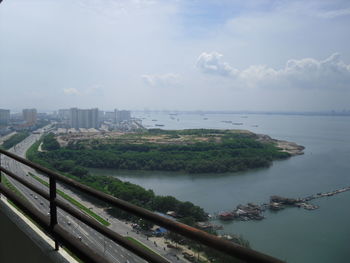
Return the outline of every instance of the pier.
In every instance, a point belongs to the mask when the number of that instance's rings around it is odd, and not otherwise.
[[[221,220],[227,221],[228,220],[247,221],[252,220],[261,220],[265,218],[263,214],[267,210],[275,211],[282,210],[289,207],[294,207],[303,208],[307,210],[314,210],[319,208],[320,206],[309,203],[311,201],[319,198],[328,197],[348,191],[350,191],[350,186],[328,192],[324,193],[320,192],[316,194],[307,196],[308,197],[295,199],[293,198],[288,198],[280,196],[274,195],[270,197],[270,203],[264,203],[260,205],[252,203],[245,205],[240,204],[232,211],[226,211],[218,213],[215,217]]]

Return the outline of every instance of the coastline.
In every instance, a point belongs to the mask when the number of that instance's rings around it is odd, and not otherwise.
[[[264,143],[271,143],[275,144],[278,148],[280,148],[282,152],[286,152],[290,154],[291,156],[302,155],[304,154],[303,149],[304,151],[305,147],[294,142],[284,141],[286,140],[280,140],[274,139],[267,135],[263,134],[256,134],[258,138],[257,140]]]

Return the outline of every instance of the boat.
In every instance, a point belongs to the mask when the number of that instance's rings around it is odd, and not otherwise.
[[[219,219],[222,220],[233,220],[234,218],[234,214],[231,212],[223,212],[219,213]]]

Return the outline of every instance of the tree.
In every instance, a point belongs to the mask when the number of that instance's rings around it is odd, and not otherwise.
[[[146,231],[151,229],[154,225],[154,224],[146,220],[142,219],[141,220],[140,218],[139,225],[142,230],[146,230]]]
[[[82,167],[78,166],[74,167],[74,168],[71,173],[76,176],[78,177],[82,177],[88,174],[88,170]]]
[[[43,145],[42,147],[44,150],[51,151],[57,150],[61,147],[55,138],[53,133],[49,133],[51,134],[46,135],[43,140]]]

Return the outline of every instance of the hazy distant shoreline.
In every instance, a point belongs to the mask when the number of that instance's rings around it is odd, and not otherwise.
[[[306,112],[300,111],[302,112],[286,111],[248,111],[250,110],[242,111],[238,111],[204,110],[183,111],[173,110],[132,110],[132,112],[145,113],[168,113],[175,114],[173,113],[180,114],[235,114],[250,115],[252,114],[257,115],[255,114],[262,115],[283,115],[294,116],[292,115],[299,116],[350,116],[350,110],[338,111],[315,111],[311,112],[305,111]]]

